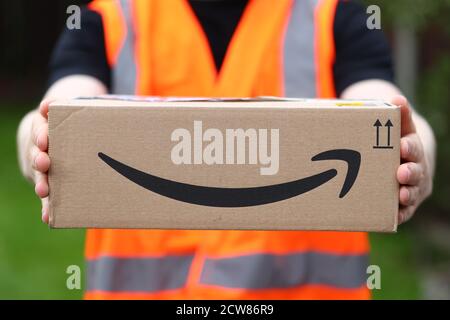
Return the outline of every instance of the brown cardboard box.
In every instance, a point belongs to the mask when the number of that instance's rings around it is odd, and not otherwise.
[[[399,165],[400,112],[398,107],[379,101],[307,100],[256,99],[215,100],[163,99],[149,98],[142,100],[129,97],[99,97],[51,103],[49,114],[49,134],[51,166],[49,175],[50,191],[50,226],[56,228],[108,228],[318,230],[370,231],[394,232],[397,228],[398,190],[396,171]]]

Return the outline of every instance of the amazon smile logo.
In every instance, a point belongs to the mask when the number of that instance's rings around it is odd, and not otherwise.
[[[147,173],[134,168],[114,159],[103,153],[98,153],[99,158],[119,174],[136,184],[148,190],[158,194],[175,200],[198,205],[214,207],[245,207],[262,205],[280,201],[295,197],[318,188],[332,179],[338,174],[337,170],[333,168],[310,176],[279,184],[255,187],[239,188],[227,188],[208,186],[194,185],[170,180]],[[345,197],[352,187],[357,178],[360,166],[361,158],[360,153],[354,150],[346,149],[333,149],[317,154],[310,159],[313,161],[336,160],[346,161],[347,165],[347,170],[345,179],[339,194],[339,198]]]

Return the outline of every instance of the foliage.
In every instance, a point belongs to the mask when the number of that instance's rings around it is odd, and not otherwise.
[[[18,123],[31,104],[21,108],[16,105],[6,106],[0,101],[0,148],[2,152],[2,158],[0,162],[0,299],[79,299],[82,295],[82,290],[69,290],[66,286],[66,280],[68,276],[66,272],[68,266],[73,265],[84,267],[83,256],[84,231],[80,230],[51,230],[41,222],[40,202],[34,193],[32,187],[20,174],[16,157],[15,137]],[[82,277],[82,282],[86,280]]]
[[[423,30],[431,24],[437,24],[446,29],[447,32],[450,32],[450,25],[448,24],[448,20],[450,13],[450,0],[394,0],[366,0],[363,2],[367,5],[377,4],[381,9],[382,23],[386,23],[388,27],[396,24],[413,28],[419,31]]]
[[[436,30],[440,33],[435,42],[430,41],[426,43],[433,43],[431,47],[421,47],[419,52],[428,51],[432,53],[432,61],[419,66],[419,77],[416,90],[417,109],[426,117],[433,129],[436,136],[438,146],[437,165],[434,188],[434,192],[427,205],[434,210],[450,212],[450,204],[448,197],[450,190],[450,143],[450,89],[450,26],[448,22],[450,17],[450,0],[364,0],[366,5],[374,4],[380,6],[382,25],[385,30],[391,30],[396,26],[408,27],[415,31],[419,39],[419,43],[423,43],[423,40],[435,40],[424,38],[435,34],[429,30]]]
[[[436,173],[434,184],[434,192],[429,204],[443,210],[450,211],[450,203],[447,198],[450,194],[450,132],[449,128],[450,124],[450,90],[450,56],[445,56],[437,60],[431,68],[425,72],[419,83],[418,98],[418,105],[421,112],[428,120],[433,128],[437,141],[438,148]]]

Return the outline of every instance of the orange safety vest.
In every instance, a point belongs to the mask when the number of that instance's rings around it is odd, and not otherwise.
[[[334,57],[333,24],[337,0],[250,0],[231,40],[220,73],[216,70],[207,39],[187,0],[145,0],[125,1],[95,0],[89,7],[101,14],[104,28],[107,58],[112,70],[112,93],[170,96],[213,96],[240,97],[268,95],[276,96],[335,97],[332,68]],[[119,230],[98,229],[88,231],[86,243],[87,273],[88,280],[85,297],[89,299],[126,299],[130,298],[161,299],[362,299],[371,297],[366,285],[369,244],[366,233],[326,232],[268,231]]]

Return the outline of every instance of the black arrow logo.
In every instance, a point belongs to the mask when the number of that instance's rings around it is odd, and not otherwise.
[[[380,147],[380,127],[382,127],[382,122],[378,119],[377,119],[373,126],[376,127],[376,145],[372,147],[375,149],[393,149],[393,146],[391,146],[391,127],[393,127],[393,124],[390,119],[388,119],[384,126],[387,128],[387,145],[381,145]]]
[[[385,125],[386,128],[387,126],[387,146],[390,146],[390,130],[392,126],[393,128],[393,125],[389,118]]]
[[[97,154],[103,161],[120,174],[131,181],[146,189],[166,197],[180,201],[199,205],[215,207],[244,207],[261,205],[281,201],[303,194],[316,188],[329,181],[337,175],[337,169],[331,169],[315,175],[289,182],[274,185],[245,188],[228,188],[201,186],[183,183],[169,180],[146,173],[131,167],[111,158],[103,153]],[[361,158],[360,153],[354,150],[342,149],[336,149],[323,152],[314,156],[311,161],[332,160],[342,160],[347,162],[348,166],[346,177],[338,198],[343,198],[351,189],[357,177],[359,170]]]
[[[378,148],[379,144],[379,129],[382,125],[379,119],[377,119],[373,126],[376,127],[376,145]]]

